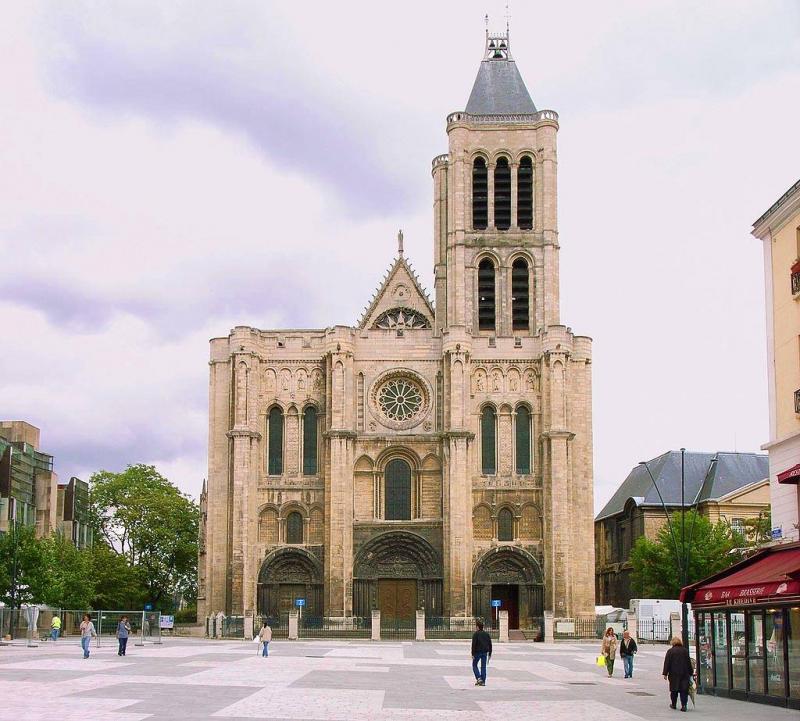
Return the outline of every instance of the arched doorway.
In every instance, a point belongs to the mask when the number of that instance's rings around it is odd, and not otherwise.
[[[413,620],[417,608],[425,608],[428,615],[442,616],[442,567],[439,555],[426,539],[417,534],[405,531],[393,531],[380,534],[369,541],[359,550],[354,563],[353,607],[355,616],[369,616],[372,609],[381,609],[382,620],[407,622]]]
[[[509,612],[509,628],[529,628],[538,624],[539,617],[543,615],[543,587],[541,570],[538,562],[532,555],[520,548],[505,546],[490,550],[479,559],[473,571],[473,614],[478,617],[493,618],[492,600],[500,600],[502,604],[500,608]]]
[[[295,601],[300,598],[305,599],[304,615],[320,617],[323,613],[323,599],[322,564],[317,558],[303,548],[281,548],[268,555],[263,561],[259,574],[257,590],[257,610],[260,615],[273,617],[286,614],[295,607]]]

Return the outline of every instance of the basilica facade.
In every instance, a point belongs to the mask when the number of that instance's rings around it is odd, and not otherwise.
[[[211,340],[208,480],[202,496],[198,614],[286,614],[301,597],[308,615],[332,617],[368,616],[376,608],[387,618],[410,619],[418,608],[435,617],[490,617],[490,600],[500,599],[513,628],[533,625],[546,609],[561,617],[594,612],[591,341],[561,323],[559,307],[559,240],[557,228],[557,113],[536,109],[511,54],[509,34],[487,35],[485,51],[466,109],[447,116],[448,152],[432,160],[435,304],[427,296],[403,253],[401,235],[396,258],[358,323],[313,330],[234,328],[228,336]]]

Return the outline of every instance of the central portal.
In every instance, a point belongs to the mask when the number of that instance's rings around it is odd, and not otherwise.
[[[412,579],[379,579],[378,584],[378,607],[381,612],[381,618],[391,622],[398,621],[414,621],[417,602],[417,581]]]
[[[519,589],[518,585],[501,584],[493,584],[491,587],[491,596],[493,600],[501,600],[500,610],[506,610],[508,614],[509,629],[519,629]]]

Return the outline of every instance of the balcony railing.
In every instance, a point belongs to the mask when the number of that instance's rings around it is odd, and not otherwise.
[[[799,389],[794,392],[794,401],[795,413],[800,414],[800,389]]]

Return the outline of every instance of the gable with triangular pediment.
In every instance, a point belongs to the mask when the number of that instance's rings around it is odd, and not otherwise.
[[[401,328],[433,328],[434,314],[432,306],[410,265],[401,256],[395,260],[382,284],[378,289],[373,299],[365,311],[359,324],[359,328],[382,328],[386,329]]]

